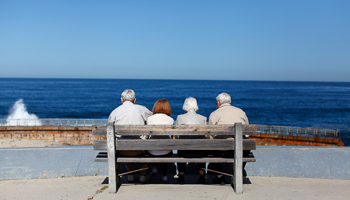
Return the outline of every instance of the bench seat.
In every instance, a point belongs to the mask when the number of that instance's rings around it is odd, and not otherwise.
[[[172,156],[174,157],[120,157],[116,158],[116,161],[120,163],[138,163],[142,162],[147,163],[176,163],[174,162],[183,163],[203,163],[207,162],[212,163],[234,163],[234,160],[231,158],[212,157],[190,158],[177,157],[177,155],[176,155]],[[96,162],[108,162],[108,153],[106,152],[99,152],[95,159],[93,160]],[[249,156],[245,157],[242,158],[243,162],[256,162],[256,160],[252,152],[251,154],[250,152]]]

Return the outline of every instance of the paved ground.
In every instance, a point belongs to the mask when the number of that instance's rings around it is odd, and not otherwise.
[[[243,195],[236,195],[233,190],[228,184],[223,186],[217,185],[209,185],[187,184],[184,185],[152,183],[152,181],[148,184],[130,184],[124,183],[119,190],[117,194],[109,194],[106,182],[106,176],[93,176],[89,177],[76,177],[47,179],[14,180],[4,181],[0,181],[0,200],[87,200],[90,196],[94,200],[112,200],[121,199],[126,200],[143,199],[147,200],[170,199],[211,199],[215,200],[234,199],[252,200],[257,199],[267,200],[280,199],[350,199],[350,180],[344,180],[305,178],[267,177],[249,177],[245,182]]]

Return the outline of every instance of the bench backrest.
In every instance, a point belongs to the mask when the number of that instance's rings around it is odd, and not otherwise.
[[[239,138],[242,138],[242,135],[254,135],[257,131],[257,125],[241,125],[239,122],[236,126],[230,125],[115,125],[112,123],[108,123],[107,126],[94,126],[93,135],[107,135],[107,140],[100,140],[94,141],[94,150],[108,150],[109,146],[114,146],[116,150],[235,150],[235,139],[216,139],[212,140],[206,139],[151,139],[146,140],[124,139],[119,139],[115,135],[126,136],[137,136],[141,135],[156,136],[162,135],[169,136],[207,136],[207,137],[220,135],[223,136],[234,137],[239,135]],[[239,142],[241,142],[243,150],[256,150],[256,141],[254,140],[244,139]]]

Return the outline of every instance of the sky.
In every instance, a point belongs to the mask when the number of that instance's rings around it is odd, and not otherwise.
[[[220,80],[261,80],[284,81],[331,81],[350,82],[350,0],[270,0],[263,1],[257,0],[242,1],[226,0],[215,1],[201,0],[166,0],[128,0],[123,1],[61,0],[54,1],[46,0],[0,0],[0,78],[96,78],[119,79],[189,79]]]

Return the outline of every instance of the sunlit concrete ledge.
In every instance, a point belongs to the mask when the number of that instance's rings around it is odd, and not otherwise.
[[[253,176],[289,177],[302,177],[315,178],[338,179],[350,180],[350,147],[279,147],[258,147],[254,154],[256,158],[256,163],[248,163],[246,169],[248,175]]]
[[[107,175],[107,163],[97,163],[93,161],[98,152],[93,150],[92,146],[77,146],[75,147],[44,147],[22,148],[0,148],[0,180],[27,179],[64,177],[79,176]],[[294,177],[322,178],[331,179],[339,179],[350,180],[350,147],[270,147],[260,146],[253,152],[257,161],[253,163],[247,163],[246,170],[248,176]]]

